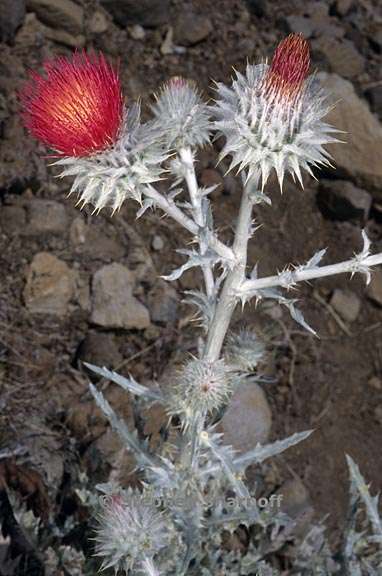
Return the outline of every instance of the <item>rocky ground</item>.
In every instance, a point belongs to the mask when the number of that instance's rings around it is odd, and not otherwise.
[[[289,1],[246,0],[119,0],[0,0],[0,287],[0,489],[4,479],[17,502],[23,499],[44,520],[54,518],[58,526],[69,520],[73,528],[64,538],[50,535],[52,563],[49,574],[77,574],[75,567],[58,570],[56,548],[68,555],[74,541],[79,538],[87,514],[75,490],[83,487],[85,475],[93,483],[115,473],[126,483],[133,465],[95,408],[87,389],[87,376],[80,362],[84,360],[129,373],[142,382],[165,379],[165,372],[195,348],[192,311],[182,303],[182,292],[199,282],[193,273],[170,285],[160,278],[181,261],[176,251],[188,238],[169,221],[154,212],[135,223],[135,206],[128,203],[116,217],[79,212],[73,198],[65,198],[71,183],[54,179],[55,169],[47,167],[43,149],[24,134],[18,114],[16,92],[30,68],[38,68],[45,59],[81,48],[101,50],[119,65],[128,101],[141,98],[146,109],[161,82],[176,74],[194,79],[207,96],[211,96],[211,79],[229,81],[233,67],[242,71],[247,60],[256,62],[270,55],[276,43],[290,31],[303,32],[311,44],[313,65],[337,102],[329,120],[344,132],[345,144],[332,146],[336,169],[320,173],[318,182],[306,179],[304,192],[288,182],[282,197],[276,189],[272,194],[273,207],[259,208],[256,219],[263,223],[250,249],[251,263],[258,261],[261,273],[271,273],[289,263],[303,263],[319,248],[328,247],[326,264],[350,257],[361,248],[361,228],[365,228],[376,252],[382,250],[382,12],[378,0]],[[273,490],[283,487],[289,512],[308,510],[326,521],[334,548],[345,517],[348,485],[344,453],[351,453],[375,491],[381,490],[382,386],[382,271],[376,271],[368,288],[362,278],[329,277],[299,291],[303,313],[319,335],[319,339],[302,332],[281,309],[267,306],[245,310],[245,325],[261,327],[270,348],[267,370],[270,382],[235,404],[238,414],[250,403],[254,411],[244,417],[243,442],[273,440],[311,427],[316,430],[309,440],[279,458],[266,471]],[[202,151],[197,168],[203,185],[220,184],[214,195],[215,220],[223,237],[229,240],[239,202],[240,187],[233,175],[223,180],[224,166],[215,168],[216,149]],[[106,395],[131,424],[135,419],[129,397],[109,384]],[[147,415],[145,432],[155,444],[164,416],[156,410]],[[13,460],[8,458],[11,451],[20,454]]]

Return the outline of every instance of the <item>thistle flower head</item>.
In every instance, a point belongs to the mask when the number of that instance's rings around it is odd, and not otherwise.
[[[168,155],[163,151],[162,137],[152,124],[142,124],[140,118],[140,106],[136,103],[126,113],[118,140],[112,148],[91,156],[82,158],[71,157],[59,159],[55,164],[64,167],[59,177],[75,176],[70,193],[78,192],[79,198],[78,203],[82,208],[88,204],[94,205],[94,211],[98,212],[105,207],[111,207],[113,213],[119,209],[128,197],[140,202],[144,191],[148,189],[153,182],[159,180],[163,171],[162,164]]]
[[[184,366],[175,377],[170,390],[169,405],[171,414],[178,414],[184,419],[185,428],[196,414],[203,414],[217,410],[222,407],[227,400],[232,391],[232,384],[228,369],[225,365],[223,360],[211,362],[205,360],[193,359]]]
[[[105,495],[102,499],[102,508],[98,518],[98,524],[96,536],[96,555],[103,558],[101,569],[114,568],[116,575],[120,569],[127,573],[140,565],[144,557],[152,558],[170,544],[174,531],[171,519],[158,509],[151,493],[130,490],[120,490],[114,494]]]
[[[235,368],[246,372],[254,370],[265,355],[265,347],[264,343],[255,332],[244,328],[241,332],[229,334],[225,350],[225,356],[229,364]]]
[[[162,131],[165,137],[169,149],[174,148],[179,149],[187,146],[194,147],[201,146],[209,141],[210,130],[209,115],[209,108],[202,100],[193,82],[184,79],[180,77],[174,77],[165,84],[160,92],[156,97],[156,102],[152,109],[158,126]]]
[[[30,78],[21,91],[20,96],[24,123],[33,136],[57,152],[58,156],[86,157],[113,146],[117,139],[123,122],[123,99],[118,74],[105,59],[103,55],[89,55],[84,52],[76,53],[70,58],[60,57],[45,63],[43,75],[31,71]]]
[[[326,102],[326,94],[318,87],[315,77],[308,77],[309,67],[309,51],[308,44],[301,35],[293,34],[280,43],[270,64],[248,65],[244,76],[238,72],[231,88],[218,84],[218,98],[213,110],[215,117],[215,128],[226,137],[226,142],[219,159],[229,155],[233,156],[230,169],[247,170],[247,180],[253,178],[260,182],[263,189],[272,170],[276,171],[281,190],[285,173],[289,173],[302,184],[301,169],[305,169],[312,175],[311,167],[330,164],[330,155],[322,146],[327,143],[337,141],[332,134],[337,131],[322,121],[330,108]]]

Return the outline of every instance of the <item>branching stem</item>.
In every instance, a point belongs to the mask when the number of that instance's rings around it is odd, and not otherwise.
[[[361,260],[355,258],[334,264],[302,270],[291,271],[289,276],[290,284],[301,282],[324,277],[342,273],[352,273],[361,272],[371,267],[382,263],[382,253],[368,256]],[[281,286],[285,287],[283,282],[282,275],[274,275],[266,277],[250,280],[244,280],[238,288],[238,295],[251,297],[256,296],[256,291],[266,288]]]
[[[197,237],[199,233],[199,228],[192,218],[190,218],[183,213],[176,205],[173,201],[169,200],[152,187],[150,190],[146,192],[146,196],[153,201],[154,205],[160,208],[169,216],[193,235]],[[207,236],[207,240],[208,246],[218,254],[222,259],[228,263],[233,263],[235,259],[235,255],[232,249],[219,240],[211,231]]]
[[[214,362],[219,358],[224,340],[235,308],[238,300],[237,293],[238,289],[242,284],[244,280],[247,261],[247,250],[251,227],[253,203],[250,193],[251,187],[250,182],[244,187],[236,229],[233,250],[235,257],[235,264],[228,274],[223,286],[220,297],[217,303],[215,313],[208,334],[205,355],[205,359]]]
[[[207,227],[206,219],[203,213],[203,200],[197,181],[194,165],[194,157],[191,148],[183,148],[179,150],[179,156],[185,171],[185,178],[191,200],[193,216],[196,224],[197,224],[201,230]],[[212,268],[210,264],[206,263],[202,267],[207,296],[211,299],[213,298],[215,291],[215,283]],[[205,235],[200,234],[198,235],[201,256],[205,254],[208,248],[208,244],[205,239]]]

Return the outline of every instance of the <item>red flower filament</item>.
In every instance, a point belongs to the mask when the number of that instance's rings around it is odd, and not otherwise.
[[[303,84],[309,72],[310,62],[309,46],[304,37],[300,34],[289,34],[278,46],[275,52],[268,72],[265,79],[265,91],[271,93],[278,99],[293,101],[301,94]]]
[[[85,157],[109,148],[116,142],[123,120],[123,98],[118,74],[105,59],[103,55],[88,55],[84,52],[74,54],[71,59],[60,57],[44,64],[44,76],[32,71],[30,78],[21,91],[20,98],[24,123],[33,136],[57,152],[59,156]]]

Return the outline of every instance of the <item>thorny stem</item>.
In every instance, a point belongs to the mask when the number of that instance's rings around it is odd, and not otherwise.
[[[194,165],[194,157],[191,149],[188,147],[179,150],[179,156],[185,170],[185,177],[191,201],[194,220],[201,230],[206,227],[206,222],[203,213],[202,196],[199,189],[196,177]],[[203,275],[205,283],[207,296],[212,299],[215,291],[215,283],[211,265],[207,263],[202,266]],[[205,254],[208,248],[208,245],[202,234],[198,235],[201,256]]]
[[[305,270],[290,271],[288,274],[288,284],[292,285],[299,282],[305,281],[342,273],[352,273],[361,272],[371,267],[382,263],[382,253],[371,255],[359,260],[355,258],[338,263],[325,266],[317,267]],[[256,295],[256,291],[266,288],[281,286],[285,287],[282,274],[250,280],[244,280],[238,288],[237,294],[241,297],[246,296],[251,297]]]
[[[147,557],[143,559],[142,564],[142,569],[146,575],[147,576],[160,576],[160,573],[155,566],[152,559]]]
[[[227,276],[222,289],[208,334],[205,355],[205,359],[211,362],[218,360],[227,331],[235,308],[238,300],[237,292],[244,280],[247,261],[247,249],[251,226],[253,202],[250,193],[252,189],[252,183],[250,182],[244,186],[240,209],[237,223],[233,247],[233,251],[235,255],[235,264]]]
[[[151,187],[150,190],[145,192],[146,196],[153,201],[156,206],[160,208],[182,226],[195,236],[198,236],[199,232],[199,227],[194,221],[194,220],[186,216],[174,203],[158,192],[158,191]],[[233,250],[222,242],[210,231],[207,237],[208,246],[213,250],[224,260],[228,262],[234,262],[235,258]]]

